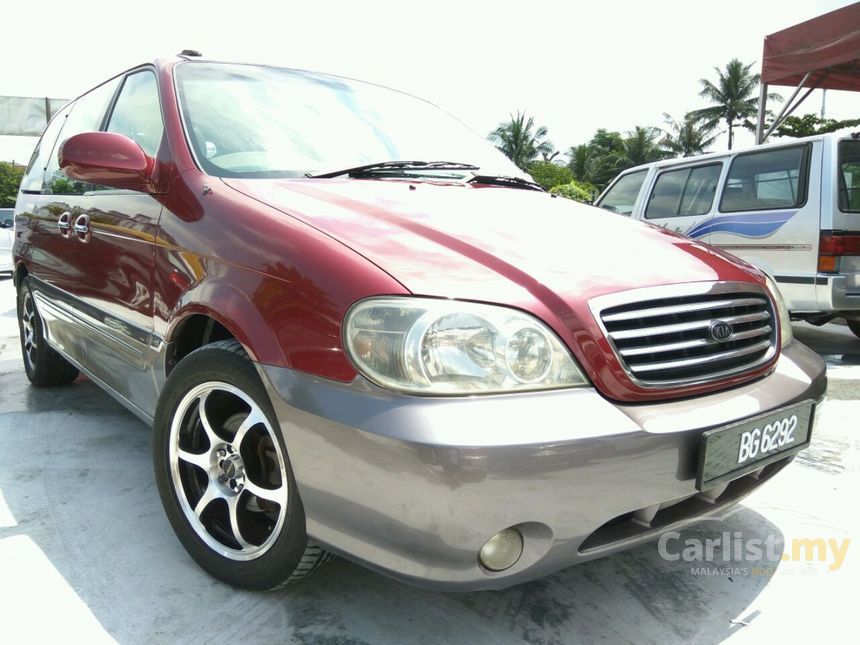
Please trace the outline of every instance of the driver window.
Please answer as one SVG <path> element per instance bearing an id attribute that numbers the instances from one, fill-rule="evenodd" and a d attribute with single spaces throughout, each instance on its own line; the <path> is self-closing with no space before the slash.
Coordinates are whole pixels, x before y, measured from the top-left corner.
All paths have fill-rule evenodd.
<path id="1" fill-rule="evenodd" d="M 155 156 L 161 141 L 163 130 L 163 124 L 155 75 L 149 71 L 133 73 L 126 78 L 108 123 L 107 131 L 125 135 L 134 141 L 151 157 Z"/>
<path id="2" fill-rule="evenodd" d="M 647 169 L 630 173 L 619 177 L 599 202 L 597 206 L 613 212 L 625 215 L 630 216 L 634 208 L 639 193 L 647 173 Z"/>

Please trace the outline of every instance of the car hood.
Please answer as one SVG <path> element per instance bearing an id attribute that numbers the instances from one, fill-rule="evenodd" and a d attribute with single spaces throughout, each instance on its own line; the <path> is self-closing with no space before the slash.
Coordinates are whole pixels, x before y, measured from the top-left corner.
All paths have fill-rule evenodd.
<path id="1" fill-rule="evenodd" d="M 750 275 L 715 249 L 656 227 L 630 220 L 626 217 L 541 192 L 503 187 L 382 180 L 226 180 L 227 184 L 245 194 L 274 207 L 330 235 L 381 267 L 414 294 L 419 294 L 516 304 L 553 295 L 569 303 L 614 291 L 679 282 L 726 280 L 753 280 Z"/>
<path id="2" fill-rule="evenodd" d="M 395 180 L 353 179 L 310 179 L 252 180 L 224 179 L 226 184 L 247 196 L 271 206 L 335 238 L 391 275 L 413 294 L 504 304 L 528 311 L 548 324 L 571 349 L 593 383 L 606 395 L 619 400 L 642 401 L 707 392 L 752 378 L 754 374 L 717 383 L 676 388 L 670 391 L 643 388 L 628 377 L 591 310 L 589 299 L 612 292 L 682 282 L 719 281 L 758 282 L 760 278 L 725 253 L 657 227 L 633 221 L 623 216 L 537 191 L 492 186 Z"/>

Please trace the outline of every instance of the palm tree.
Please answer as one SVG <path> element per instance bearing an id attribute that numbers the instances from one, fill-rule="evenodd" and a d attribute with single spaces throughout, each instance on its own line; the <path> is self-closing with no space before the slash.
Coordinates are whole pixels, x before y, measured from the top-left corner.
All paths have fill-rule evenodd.
<path id="1" fill-rule="evenodd" d="M 577 181 L 589 183 L 601 190 L 620 172 L 628 168 L 664 158 L 668 154 L 659 147 L 660 130 L 656 128 L 637 126 L 625 136 L 618 132 L 599 129 L 588 143 L 569 148 L 567 155 L 570 159 L 568 166 Z"/>
<path id="2" fill-rule="evenodd" d="M 568 150 L 567 155 L 570 160 L 568 166 L 576 180 L 583 181 L 587 181 L 587 176 L 589 161 L 591 156 L 592 148 L 588 143 L 575 146 L 571 146 Z"/>
<path id="3" fill-rule="evenodd" d="M 760 75 L 750 73 L 753 63 L 745 65 L 738 59 L 733 59 L 725 66 L 725 71 L 715 68 L 718 77 L 716 84 L 707 79 L 700 79 L 701 87 L 700 96 L 711 101 L 713 106 L 693 111 L 694 116 L 703 120 L 707 126 L 716 127 L 721 120 L 726 122 L 728 134 L 728 149 L 731 150 L 733 142 L 733 128 L 738 124 L 752 125 L 749 119 L 757 114 L 759 102 L 757 92 L 760 81 Z M 781 97 L 776 94 L 769 94 L 767 99 L 779 101 Z"/>
<path id="4" fill-rule="evenodd" d="M 660 149 L 658 139 L 660 135 L 659 128 L 636 126 L 633 130 L 628 132 L 624 142 L 624 149 L 622 165 L 626 167 L 630 167 L 662 159 L 666 156 L 665 151 Z"/>
<path id="5" fill-rule="evenodd" d="M 626 145 L 625 140 L 619 132 L 598 129 L 592 138 L 588 143 L 571 147 L 567 153 L 570 160 L 568 166 L 577 180 L 589 183 L 601 189 L 622 170 L 632 165 L 628 162 Z"/>
<path id="6" fill-rule="evenodd" d="M 554 149 L 554 146 L 549 142 L 549 149 L 541 152 L 542 160 L 545 162 L 552 162 L 560 153 L 560 151 Z"/>
<path id="7" fill-rule="evenodd" d="M 703 154 L 708 147 L 712 145 L 720 133 L 714 133 L 716 125 L 706 123 L 691 113 L 686 114 L 681 122 L 676 121 L 668 113 L 664 113 L 664 120 L 668 127 L 659 143 L 672 155 L 686 157 Z"/>
<path id="8" fill-rule="evenodd" d="M 548 130 L 545 126 L 535 128 L 534 119 L 518 111 L 516 117 L 511 113 L 509 121 L 501 123 L 487 138 L 520 168 L 525 171 L 530 162 L 534 161 L 539 155 L 551 155 L 555 148 L 546 138 Z"/>

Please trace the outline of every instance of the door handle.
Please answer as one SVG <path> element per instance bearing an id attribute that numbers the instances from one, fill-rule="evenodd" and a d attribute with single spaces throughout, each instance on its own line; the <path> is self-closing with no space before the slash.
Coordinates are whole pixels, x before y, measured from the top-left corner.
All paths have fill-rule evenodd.
<path id="1" fill-rule="evenodd" d="M 66 211 L 60 215 L 57 224 L 60 234 L 64 237 L 68 237 L 70 232 L 71 224 L 70 222 L 71 216 L 70 212 Z"/>
<path id="2" fill-rule="evenodd" d="M 90 237 L 89 217 L 85 214 L 81 214 L 76 218 L 74 225 L 74 229 L 79 240 L 83 242 L 88 242 Z"/>

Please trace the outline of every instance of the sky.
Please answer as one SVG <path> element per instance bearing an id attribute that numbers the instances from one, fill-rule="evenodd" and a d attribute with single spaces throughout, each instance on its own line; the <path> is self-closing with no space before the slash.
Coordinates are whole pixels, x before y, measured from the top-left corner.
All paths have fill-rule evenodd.
<path id="1" fill-rule="evenodd" d="M 0 95 L 71 98 L 123 69 L 188 48 L 200 50 L 207 58 L 272 64 L 337 74 L 382 84 L 423 97 L 445 108 L 483 136 L 516 110 L 523 110 L 549 129 L 549 138 L 561 151 L 587 141 L 599 127 L 624 132 L 637 125 L 662 126 L 664 111 L 679 119 L 685 112 L 707 105 L 698 95 L 701 77 L 716 78 L 714 70 L 736 57 L 759 71 L 763 36 L 848 4 L 845 0 L 724 0 L 720 3 L 675 0 L 575 2 L 570 0 L 517 2 L 474 0 L 418 2 L 299 2 L 146 0 L 133 15 L 129 3 L 41 0 L 37 3 L 15 2 L 4 8 L 4 24 L 19 27 L 3 30 L 3 58 L 0 64 Z M 827 92 L 826 116 L 833 118 L 860 117 L 860 93 Z M 28 161 L 35 139 L 0 136 L 0 160 Z M 821 93 L 816 91 L 795 114 L 821 111 Z M 735 147 L 753 144 L 752 134 L 739 133 Z M 724 136 L 713 149 L 725 148 Z M 780 88 L 786 98 L 792 90 Z"/>

